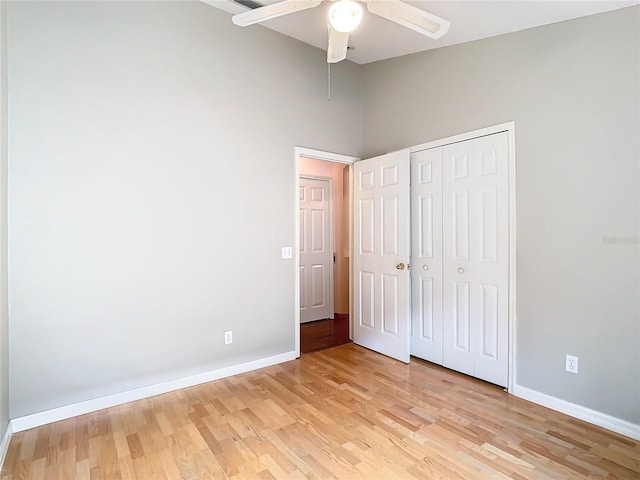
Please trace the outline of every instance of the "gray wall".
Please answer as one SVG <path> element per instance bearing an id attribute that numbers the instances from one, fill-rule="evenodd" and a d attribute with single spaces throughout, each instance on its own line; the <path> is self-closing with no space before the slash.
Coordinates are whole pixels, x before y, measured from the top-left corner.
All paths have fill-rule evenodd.
<path id="1" fill-rule="evenodd" d="M 229 15 L 200 2 L 16 2 L 9 5 L 9 169 L 11 418 L 80 401 L 294 350 L 294 280 L 297 270 L 291 260 L 281 260 L 281 247 L 294 243 L 294 145 L 358 155 L 360 150 L 361 80 L 358 67 L 345 61 L 332 70 L 332 100 L 328 103 L 325 53 L 259 26 L 241 29 L 232 24 Z M 223 346 L 223 331 L 233 329 L 234 344 Z"/>
<path id="2" fill-rule="evenodd" d="M 520 385 L 639 424 L 640 420 L 640 372 L 639 249 L 640 187 L 640 8 L 636 7 L 364 66 L 363 141 L 365 157 L 508 121 L 516 121 L 517 208 L 517 381 Z M 580 374 L 574 375 L 564 371 L 566 353 L 579 356 Z"/>
<path id="3" fill-rule="evenodd" d="M 638 243 L 605 243 L 603 238 L 639 235 L 640 9 L 634 8 L 360 67 L 344 62 L 332 68 L 332 101 L 327 103 L 325 53 L 260 27 L 242 29 L 232 26 L 228 15 L 201 3 L 16 2 L 9 5 L 9 159 L 11 418 L 71 403 L 293 350 L 293 288 L 295 265 L 280 259 L 280 246 L 293 244 L 293 145 L 359 155 L 361 146 L 371 155 L 515 119 L 517 132 L 518 245 L 517 376 L 521 385 L 637 423 L 640 392 Z M 580 356 L 580 375 L 564 373 L 564 354 Z M 2 315 L 0 349 L 6 369 L 6 317 Z M 234 330 L 234 345 L 223 346 L 222 331 Z M 7 391 L 2 374 L 0 402 Z"/>
<path id="4" fill-rule="evenodd" d="M 9 418 L 8 373 L 8 353 L 8 332 L 7 255 L 7 112 L 7 74 L 6 55 L 7 51 L 6 24 L 6 2 L 0 2 L 0 439 L 4 437 L 8 426 Z"/>

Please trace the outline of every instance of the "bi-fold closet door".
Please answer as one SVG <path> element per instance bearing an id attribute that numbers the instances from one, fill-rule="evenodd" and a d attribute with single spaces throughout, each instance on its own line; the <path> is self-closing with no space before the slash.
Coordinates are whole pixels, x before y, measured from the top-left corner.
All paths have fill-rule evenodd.
<path id="1" fill-rule="evenodd" d="M 508 257 L 509 214 L 508 187 L 508 132 L 494 134 L 413 153 L 411 160 L 411 354 L 418 357 L 506 387 L 508 375 Z"/>

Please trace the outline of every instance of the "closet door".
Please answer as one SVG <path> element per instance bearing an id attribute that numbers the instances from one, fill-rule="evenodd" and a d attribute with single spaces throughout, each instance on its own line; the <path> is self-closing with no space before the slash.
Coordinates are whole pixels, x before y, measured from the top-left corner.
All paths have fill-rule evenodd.
<path id="1" fill-rule="evenodd" d="M 443 362 L 444 366 L 503 386 L 507 385 L 508 351 L 508 133 L 504 132 L 442 147 L 443 175 L 443 229 L 444 335 Z"/>
<path id="2" fill-rule="evenodd" d="M 411 274 L 411 354 L 426 360 L 439 364 L 443 364 L 442 252 L 442 147 L 413 153 L 411 161 L 411 231 L 412 241 Z"/>

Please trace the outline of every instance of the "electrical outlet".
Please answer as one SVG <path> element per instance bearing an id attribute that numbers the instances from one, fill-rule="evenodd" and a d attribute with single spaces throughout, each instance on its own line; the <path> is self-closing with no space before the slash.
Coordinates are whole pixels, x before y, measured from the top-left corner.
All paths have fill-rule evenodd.
<path id="1" fill-rule="evenodd" d="M 232 331 L 225 331 L 224 334 L 224 341 L 225 345 L 230 344 L 233 342 Z"/>
<path id="2" fill-rule="evenodd" d="M 566 354 L 566 371 L 567 371 L 571 373 L 578 374 L 578 357 Z"/>

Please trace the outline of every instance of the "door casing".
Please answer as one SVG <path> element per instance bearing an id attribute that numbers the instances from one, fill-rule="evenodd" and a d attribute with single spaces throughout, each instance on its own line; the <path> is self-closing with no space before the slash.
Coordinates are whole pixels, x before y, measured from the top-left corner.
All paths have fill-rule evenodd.
<path id="1" fill-rule="evenodd" d="M 293 191 L 294 199 L 294 210 L 293 214 L 295 223 L 294 232 L 294 263 L 295 267 L 293 270 L 294 278 L 294 342 L 296 358 L 300 357 L 300 296 L 299 265 L 300 261 L 299 252 L 300 225 L 299 218 L 299 180 L 300 176 L 299 161 L 300 157 L 304 157 L 319 160 L 349 165 L 350 181 L 352 176 L 352 164 L 360 158 L 356 157 L 302 147 L 294 147 L 294 162 L 295 178 Z M 349 313 L 350 319 L 352 316 L 352 309 L 351 300 L 352 294 L 350 281 L 349 288 L 350 309 Z M 352 229 L 351 222 L 349 222 L 349 246 L 352 247 Z M 352 203 L 349 199 L 349 218 L 352 219 Z M 349 273 L 349 277 L 352 278 L 351 265 L 350 260 Z"/>

